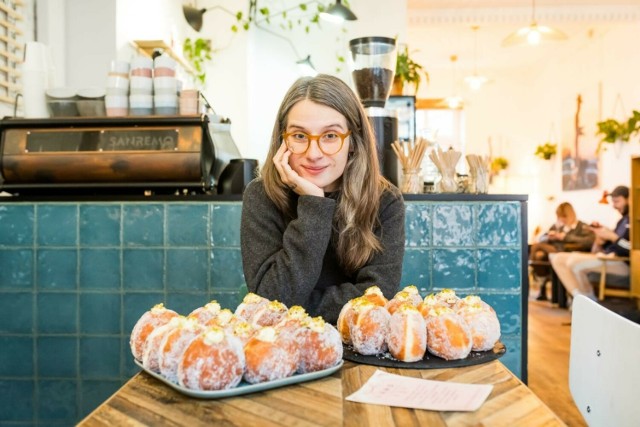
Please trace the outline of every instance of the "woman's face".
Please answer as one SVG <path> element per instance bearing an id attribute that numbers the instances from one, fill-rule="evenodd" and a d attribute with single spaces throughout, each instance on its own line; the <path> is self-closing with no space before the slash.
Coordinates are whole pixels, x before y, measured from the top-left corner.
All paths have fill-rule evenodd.
<path id="1" fill-rule="evenodd" d="M 302 154 L 291 154 L 289 160 L 290 167 L 303 178 L 313 183 L 327 192 L 337 190 L 347 162 L 351 137 L 347 137 L 340 151 L 331 155 L 326 155 L 320 150 L 317 139 L 312 140 L 307 151 Z M 319 104 L 309 100 L 302 100 L 294 105 L 289 112 L 285 131 L 286 133 L 298 131 L 313 135 L 319 135 L 329 131 L 335 131 L 343 134 L 349 131 L 346 118 L 339 112 L 327 106 Z"/>

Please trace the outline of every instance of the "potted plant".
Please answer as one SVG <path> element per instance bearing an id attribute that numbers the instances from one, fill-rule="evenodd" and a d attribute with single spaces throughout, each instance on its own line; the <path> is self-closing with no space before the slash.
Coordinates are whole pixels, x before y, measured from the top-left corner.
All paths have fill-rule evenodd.
<path id="1" fill-rule="evenodd" d="M 409 55 L 408 47 L 405 45 L 403 49 L 399 51 L 397 55 L 396 68 L 394 78 L 392 92 L 390 93 L 397 95 L 402 95 L 405 82 L 414 86 L 414 93 L 417 93 L 423 74 L 428 84 L 429 80 L 429 74 L 424 70 L 423 66 L 413 61 Z"/>
<path id="2" fill-rule="evenodd" d="M 630 138 L 640 130 L 640 112 L 633 109 L 632 116 L 625 121 L 620 122 L 611 118 L 605 120 L 597 123 L 598 130 L 597 130 L 596 135 L 601 135 L 601 140 L 600 140 L 596 151 L 599 152 L 603 143 L 615 143 L 618 141 L 629 142 Z"/>
<path id="3" fill-rule="evenodd" d="M 205 65 L 212 59 L 212 53 L 211 40 L 199 38 L 196 39 L 186 38 L 183 44 L 183 54 L 186 60 L 193 66 L 197 80 L 204 86 L 206 79 Z"/>
<path id="4" fill-rule="evenodd" d="M 495 157 L 491 162 L 491 170 L 492 174 L 497 174 L 501 171 L 507 169 L 509 162 L 506 158 L 502 157 Z"/>
<path id="5" fill-rule="evenodd" d="M 544 144 L 538 145 L 534 154 L 542 159 L 546 160 L 550 160 L 557 152 L 557 144 L 551 144 L 549 141 Z"/>

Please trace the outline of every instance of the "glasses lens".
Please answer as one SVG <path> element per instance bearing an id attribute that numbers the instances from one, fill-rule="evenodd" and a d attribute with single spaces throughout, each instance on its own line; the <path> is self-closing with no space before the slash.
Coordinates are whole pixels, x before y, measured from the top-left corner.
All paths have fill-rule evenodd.
<path id="1" fill-rule="evenodd" d="M 328 132 L 323 134 L 322 134 L 319 140 L 320 145 L 322 150 L 325 154 L 334 154 L 339 151 L 342 145 L 343 141 L 342 137 L 338 133 L 332 132 Z"/>
<path id="2" fill-rule="evenodd" d="M 309 136 L 304 133 L 294 133 L 288 135 L 287 140 L 286 138 L 287 145 L 290 151 L 297 154 L 302 153 L 306 151 L 309 143 Z"/>

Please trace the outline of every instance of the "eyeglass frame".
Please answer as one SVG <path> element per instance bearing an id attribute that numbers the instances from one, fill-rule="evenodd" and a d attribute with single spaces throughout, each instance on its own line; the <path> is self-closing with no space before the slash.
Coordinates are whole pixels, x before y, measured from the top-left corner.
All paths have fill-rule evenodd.
<path id="1" fill-rule="evenodd" d="M 304 154 L 308 151 L 311 146 L 311 143 L 314 139 L 317 143 L 318 147 L 322 153 L 328 156 L 334 155 L 341 151 L 344 145 L 345 139 L 351 135 L 351 130 L 348 130 L 345 134 L 335 131 L 328 131 L 318 135 L 309 134 L 305 132 L 299 131 L 287 132 L 282 135 L 284 141 L 290 151 L 294 154 Z M 333 133 L 337 135 L 341 138 L 341 143 L 339 148 L 334 152 L 329 154 L 324 151 L 321 146 L 320 142 L 320 138 L 327 133 Z M 288 137 L 297 133 L 303 134 L 307 136 L 309 140 L 306 148 L 303 152 L 297 153 L 292 150 L 290 146 L 288 141 Z"/>

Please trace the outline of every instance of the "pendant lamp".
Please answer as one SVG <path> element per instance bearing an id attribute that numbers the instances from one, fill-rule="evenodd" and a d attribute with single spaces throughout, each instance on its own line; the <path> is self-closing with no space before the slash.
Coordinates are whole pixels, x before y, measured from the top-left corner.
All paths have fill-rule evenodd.
<path id="1" fill-rule="evenodd" d="M 449 109 L 457 109 L 462 107 L 462 103 L 463 101 L 461 97 L 457 95 L 456 72 L 455 64 L 458 58 L 457 55 L 451 55 L 450 60 L 452 64 L 452 95 L 444 99 Z"/>
<path id="2" fill-rule="evenodd" d="M 341 0 L 337 0 L 336 3 L 329 7 L 326 11 L 321 13 L 320 16 L 325 19 L 333 22 L 340 23 L 346 20 L 351 21 L 357 20 L 356 15 L 347 7 L 342 4 Z"/>
<path id="3" fill-rule="evenodd" d="M 479 26 L 473 26 L 471 27 L 474 32 L 474 55 L 473 62 L 474 60 L 473 70 L 473 74 L 464 78 L 465 82 L 471 89 L 475 91 L 480 89 L 484 84 L 488 82 L 488 77 L 478 74 L 477 69 L 477 31 L 479 28 Z"/>
<path id="4" fill-rule="evenodd" d="M 530 26 L 523 27 L 506 37 L 502 42 L 502 46 L 529 45 L 539 45 L 541 42 L 566 40 L 568 37 L 562 31 L 549 27 L 538 24 L 535 18 L 535 0 L 532 0 L 532 17 Z"/>

